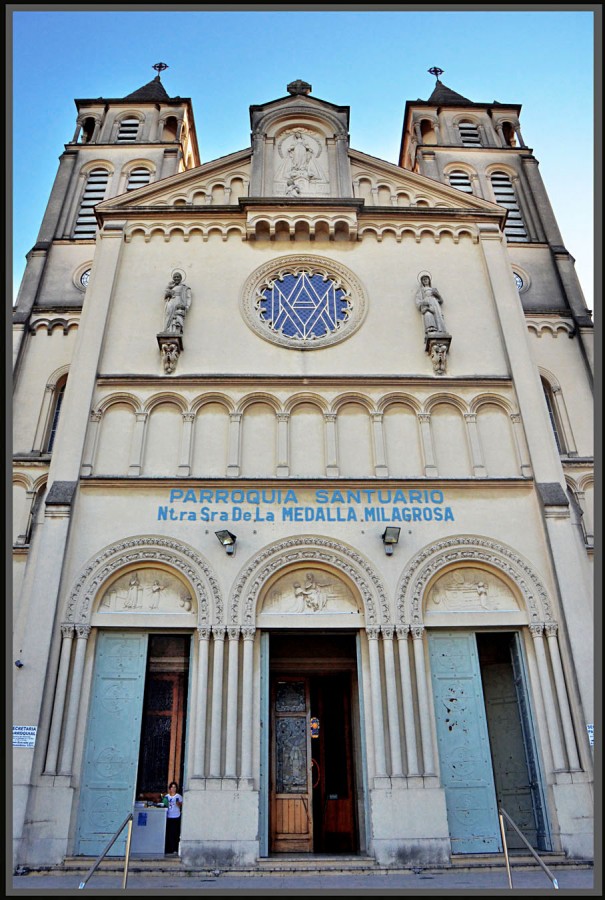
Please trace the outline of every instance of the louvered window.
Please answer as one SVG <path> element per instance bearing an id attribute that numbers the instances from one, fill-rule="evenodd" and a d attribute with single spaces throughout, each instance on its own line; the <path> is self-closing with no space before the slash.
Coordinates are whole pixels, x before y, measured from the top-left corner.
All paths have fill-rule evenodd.
<path id="1" fill-rule="evenodd" d="M 460 122 L 458 126 L 461 140 L 463 146 L 476 146 L 481 147 L 482 145 L 477 125 L 470 122 Z"/>
<path id="2" fill-rule="evenodd" d="M 449 181 L 451 186 L 468 194 L 473 194 L 469 175 L 465 171 L 459 170 L 449 172 Z"/>
<path id="3" fill-rule="evenodd" d="M 504 230 L 509 241 L 520 242 L 527 242 L 528 238 L 526 230 L 517 201 L 512 184 L 507 174 L 503 172 L 496 172 L 491 175 L 491 180 L 496 204 L 504 207 L 508 210 L 508 214 Z"/>
<path id="4" fill-rule="evenodd" d="M 132 170 L 130 173 L 126 189 L 128 191 L 134 190 L 150 182 L 151 172 L 147 169 L 143 167 L 139 167 Z"/>
<path id="5" fill-rule="evenodd" d="M 74 229 L 74 238 L 92 239 L 96 236 L 97 224 L 93 208 L 104 198 L 109 178 L 109 171 L 100 168 L 92 170 L 89 174 Z"/>
<path id="6" fill-rule="evenodd" d="M 137 119 L 132 118 L 122 120 L 120 124 L 117 139 L 117 143 L 132 142 L 136 141 L 138 133 L 139 123 Z"/>

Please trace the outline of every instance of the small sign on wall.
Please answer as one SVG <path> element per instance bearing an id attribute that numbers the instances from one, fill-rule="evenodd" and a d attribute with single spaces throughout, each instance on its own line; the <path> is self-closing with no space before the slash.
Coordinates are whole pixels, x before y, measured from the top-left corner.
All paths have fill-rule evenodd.
<path id="1" fill-rule="evenodd" d="M 594 724 L 587 724 L 587 730 L 589 741 L 591 747 L 594 746 Z"/>
<path id="2" fill-rule="evenodd" d="M 13 747 L 34 748 L 37 731 L 37 726 L 13 726 Z"/>

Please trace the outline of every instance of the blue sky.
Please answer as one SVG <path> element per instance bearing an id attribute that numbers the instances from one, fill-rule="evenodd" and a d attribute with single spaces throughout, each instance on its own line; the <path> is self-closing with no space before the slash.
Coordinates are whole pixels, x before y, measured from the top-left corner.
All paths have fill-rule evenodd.
<path id="1" fill-rule="evenodd" d="M 14 168 L 13 172 L 14 282 L 18 287 L 25 267 L 25 255 L 34 245 L 62 151 L 74 134 L 76 113 L 74 98 L 125 96 L 154 78 L 153 64 L 162 60 L 170 66 L 161 76 L 169 96 L 191 97 L 203 163 L 250 145 L 249 106 L 285 96 L 287 83 L 299 78 L 312 83 L 314 97 L 351 108 L 350 133 L 352 148 L 397 163 L 405 100 L 428 99 L 435 82 L 427 70 L 434 65 L 443 69 L 442 83 L 473 101 L 521 104 L 521 128 L 526 143 L 533 148 L 566 245 L 574 257 L 588 305 L 592 309 L 593 227 L 594 53 L 594 14 L 590 9 L 524 10 L 522 5 L 440 11 L 437 4 L 353 10 L 279 9 L 242 11 L 222 4 L 216 12 L 201 6 L 155 4 L 146 9 L 116 11 L 93 3 L 85 11 L 15 8 L 12 18 Z"/>

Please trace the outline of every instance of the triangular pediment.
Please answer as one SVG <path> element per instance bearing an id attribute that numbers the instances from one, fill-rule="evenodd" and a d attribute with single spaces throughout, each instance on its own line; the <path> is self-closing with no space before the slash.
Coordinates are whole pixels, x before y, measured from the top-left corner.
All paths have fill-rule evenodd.
<path id="1" fill-rule="evenodd" d="M 371 192 L 370 201 L 373 206 L 404 206 L 421 207 L 426 206 L 439 208 L 497 213 L 503 211 L 496 204 L 444 184 L 441 182 L 356 150 L 349 150 L 349 157 L 355 196 L 364 196 L 364 187 Z"/>
<path id="2" fill-rule="evenodd" d="M 240 191 L 240 196 L 247 191 L 250 175 L 251 149 L 247 148 L 191 169 L 168 177 L 99 203 L 96 209 L 99 213 L 107 213 L 117 210 L 142 209 L 167 207 L 173 209 L 181 207 L 212 205 L 233 205 L 235 185 Z M 221 198 L 218 193 L 226 190 L 225 196 Z"/>

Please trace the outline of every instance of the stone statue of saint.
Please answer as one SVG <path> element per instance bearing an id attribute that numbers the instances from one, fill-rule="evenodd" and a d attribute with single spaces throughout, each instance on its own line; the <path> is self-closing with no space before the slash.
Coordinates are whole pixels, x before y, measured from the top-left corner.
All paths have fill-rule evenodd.
<path id="1" fill-rule="evenodd" d="M 437 333 L 442 334 L 447 334 L 447 331 L 441 308 L 443 300 L 438 290 L 431 285 L 431 277 L 427 274 L 422 274 L 420 281 L 421 283 L 416 295 L 416 304 L 423 316 L 425 335 Z"/>
<path id="2" fill-rule="evenodd" d="M 327 178 L 316 158 L 320 152 L 320 148 L 316 140 L 311 138 L 302 131 L 296 131 L 288 137 L 284 144 L 285 156 L 276 173 L 276 181 L 285 183 L 285 190 L 286 196 L 296 196 L 313 193 L 317 185 L 327 184 Z"/>
<path id="3" fill-rule="evenodd" d="M 192 298 L 191 290 L 183 280 L 182 276 L 179 272 L 175 272 L 172 280 L 167 287 L 164 295 L 165 305 L 165 312 L 164 333 L 168 333 L 183 334 L 185 316 L 190 307 Z"/>

